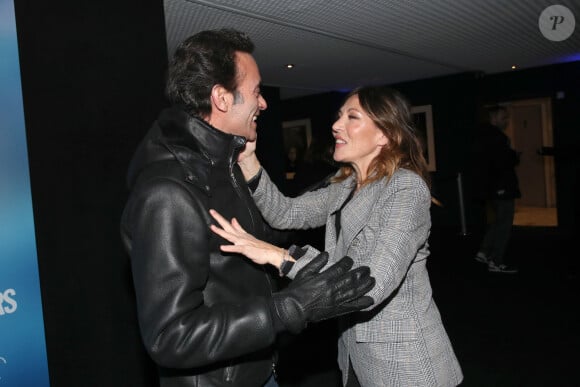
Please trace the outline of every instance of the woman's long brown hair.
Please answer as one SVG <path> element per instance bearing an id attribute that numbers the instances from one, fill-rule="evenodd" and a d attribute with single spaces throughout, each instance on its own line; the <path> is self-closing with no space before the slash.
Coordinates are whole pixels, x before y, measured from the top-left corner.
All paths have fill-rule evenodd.
<path id="1" fill-rule="evenodd" d="M 414 127 L 410 110 L 410 106 L 405 97 L 399 92 L 391 88 L 376 86 L 364 86 L 353 90 L 346 96 L 345 101 L 354 96 L 358 96 L 361 107 L 388 139 L 388 144 L 383 147 L 379 154 L 371 163 L 365 181 L 359 182 L 362 186 L 385 177 L 390 178 L 398 168 L 403 168 L 413 171 L 423 178 L 429 188 L 431 185 L 431 181 L 423 151 L 423 146 Z M 340 174 L 333 180 L 342 181 L 356 172 L 351 165 L 342 165 Z"/>

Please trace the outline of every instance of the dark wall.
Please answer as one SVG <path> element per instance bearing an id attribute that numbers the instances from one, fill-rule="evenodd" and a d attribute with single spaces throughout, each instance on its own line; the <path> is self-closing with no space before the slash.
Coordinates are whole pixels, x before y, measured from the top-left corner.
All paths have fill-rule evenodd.
<path id="1" fill-rule="evenodd" d="M 337 116 L 337 112 L 343 101 L 345 93 L 332 92 L 327 93 L 284 100 L 282 103 L 282 117 L 283 121 L 288 121 L 304 119 L 310 119 L 311 122 L 312 136 L 324 141 L 332 141 L 331 127 Z"/>
<path id="2" fill-rule="evenodd" d="M 119 240 L 119 218 L 126 198 L 125 173 L 129 159 L 137 143 L 163 104 L 163 80 L 166 63 L 166 49 L 162 1 L 106 1 L 46 2 L 19 0 L 15 2 L 32 191 L 49 368 L 51 386 L 152 386 L 158 384 L 153 369 L 144 353 L 138 334 L 127 259 Z"/>
<path id="3" fill-rule="evenodd" d="M 262 111 L 258 120 L 258 139 L 256 153 L 260 161 L 265 168 L 275 184 L 282 188 L 284 187 L 284 172 L 283 141 L 281 121 L 281 110 L 280 93 L 278 88 L 270 87 L 261 87 L 262 94 L 268 104 L 268 108 L 264 111 Z"/>
<path id="4" fill-rule="evenodd" d="M 167 59 L 162 0 L 150 2 L 82 1 L 51 4 L 20 0 L 15 2 L 32 191 L 50 380 L 51 386 L 142 387 L 158 385 L 155 367 L 146 355 L 139 336 L 128 256 L 124 253 L 119 236 L 119 219 L 128 194 L 125 182 L 126 167 L 138 143 L 162 108 L 166 106 L 163 93 Z M 281 185 L 283 178 L 282 137 L 278 88 L 263 87 L 263 93 L 269 106 L 259 119 L 260 146 L 257 153 L 275 182 Z"/>

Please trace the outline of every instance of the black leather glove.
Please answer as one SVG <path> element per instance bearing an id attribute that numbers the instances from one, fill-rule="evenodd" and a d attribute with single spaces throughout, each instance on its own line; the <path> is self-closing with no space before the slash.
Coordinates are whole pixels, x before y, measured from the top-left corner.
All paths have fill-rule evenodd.
<path id="1" fill-rule="evenodd" d="M 293 281 L 283 290 L 273 295 L 273 302 L 275 311 L 286 328 L 293 333 L 297 333 L 306 327 L 307 323 L 327 319 L 363 309 L 373 304 L 373 298 L 364 295 L 374 287 L 375 279 L 370 276 L 370 270 L 368 266 L 362 266 L 350 271 L 354 261 L 347 255 L 323 272 L 319 271 L 328 263 L 328 253 L 322 252 L 298 272 Z"/>

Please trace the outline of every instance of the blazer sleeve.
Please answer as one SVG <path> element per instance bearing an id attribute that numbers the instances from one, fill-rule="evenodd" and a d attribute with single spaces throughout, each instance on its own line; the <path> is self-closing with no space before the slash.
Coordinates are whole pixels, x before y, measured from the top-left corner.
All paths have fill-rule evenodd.
<path id="1" fill-rule="evenodd" d="M 262 174 L 258 185 L 253 194 L 254 201 L 265 219 L 272 227 L 279 229 L 308 229 L 323 226 L 326 222 L 328 211 L 328 200 L 330 188 L 326 187 L 313 191 L 308 192 L 295 198 L 290 198 L 283 195 L 272 181 L 266 171 L 262 169 Z"/>

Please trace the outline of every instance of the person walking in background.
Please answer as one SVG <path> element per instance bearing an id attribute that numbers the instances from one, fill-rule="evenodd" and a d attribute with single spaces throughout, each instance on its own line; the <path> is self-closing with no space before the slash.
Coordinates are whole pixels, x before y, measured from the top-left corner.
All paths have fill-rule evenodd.
<path id="1" fill-rule="evenodd" d="M 346 253 L 359 265 L 368 265 L 376 281 L 376 287 L 367 294 L 374 299 L 374 305 L 363 311 L 341 316 L 338 321 L 342 331 L 338 343 L 338 362 L 344 385 L 371 387 L 400 386 L 455 386 L 461 383 L 463 375 L 433 298 L 426 264 L 429 253 L 428 241 L 431 227 L 430 208 L 431 200 L 429 175 L 421 144 L 412 125 L 410 106 L 403 96 L 395 90 L 383 87 L 361 87 L 348 94 L 332 127 L 335 143 L 333 159 L 343 165 L 328 185 L 293 198 L 282 195 L 259 162 L 252 148 L 247 147 L 239 162 L 260 211 L 270 226 L 281 229 L 306 229 L 326 224 L 325 251 L 333 263 Z M 215 211 L 210 212 L 222 228 L 211 225 L 212 230 L 233 244 L 220 246 L 223 251 L 243 254 L 258 264 L 273 265 L 283 274 L 291 278 L 321 252 L 311 246 L 292 246 L 281 253 L 278 247 L 260 240 L 247 232 L 237 219 L 225 218 Z"/>
<path id="2" fill-rule="evenodd" d="M 509 124 L 509 115 L 507 109 L 502 106 L 495 106 L 488 109 L 487 114 L 488 122 L 480 127 L 476 132 L 472 149 L 474 194 L 476 198 L 480 200 L 486 212 L 486 226 L 483 238 L 475 257 L 476 261 L 486 264 L 490 272 L 507 273 L 517 273 L 517 269 L 508 265 L 505 261 L 505 255 L 512 231 L 515 209 L 515 199 L 521 197 L 518 180 L 515 168 L 519 163 L 519 154 L 511 147 L 509 137 L 504 133 Z"/>
<path id="3" fill-rule="evenodd" d="M 257 118 L 267 105 L 260 91 L 260 74 L 252 53 L 254 43 L 244 34 L 233 29 L 200 32 L 185 40 L 176 50 L 168 72 L 167 93 L 173 107 L 163 110 L 139 146 L 131 162 L 128 177 L 131 193 L 122 215 L 121 232 L 123 242 L 130 259 L 142 340 L 152 360 L 157 364 L 161 387 L 214 386 L 249 387 L 276 386 L 274 344 L 277 334 L 286 331 L 298 334 L 308 324 L 367 307 L 372 303 L 371 297 L 361 297 L 375 284 L 367 266 L 351 269 L 354 260 L 344 256 L 324 272 L 319 272 L 328 262 L 327 254 L 320 254 L 299 272 L 291 285 L 277 292 L 272 287 L 275 281 L 270 272 L 239 255 L 220 251 L 219 245 L 227 242 L 207 229 L 212 220 L 208 212 L 211 207 L 239 220 L 241 225 L 261 238 L 272 241 L 271 235 L 252 199 L 236 160 L 248 141 L 256 140 Z"/>

